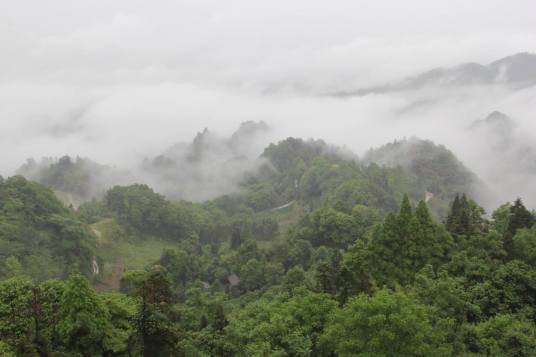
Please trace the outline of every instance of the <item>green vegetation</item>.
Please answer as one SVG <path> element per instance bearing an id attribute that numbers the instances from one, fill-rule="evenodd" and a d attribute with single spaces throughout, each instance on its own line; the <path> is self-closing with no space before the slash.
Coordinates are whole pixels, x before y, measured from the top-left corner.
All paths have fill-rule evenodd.
<path id="1" fill-rule="evenodd" d="M 536 219 L 520 199 L 497 208 L 489 217 L 469 196 L 471 183 L 465 170 L 453 170 L 456 159 L 444 149 L 425 142 L 426 157 L 416 156 L 417 165 L 391 167 L 362 162 L 354 156 L 321 142 L 290 138 L 267 148 L 263 155 L 265 163 L 255 174 L 249 175 L 238 192 L 200 203 L 170 200 L 142 184 L 112 187 L 99 199 L 86 202 L 75 211 L 61 204 L 51 190 L 18 176 L 0 180 L 0 239 L 2 260 L 0 290 L 0 354 L 7 356 L 420 356 L 535 356 L 536 352 Z M 437 194 L 426 203 L 424 194 L 433 188 Z"/>
<path id="2" fill-rule="evenodd" d="M 66 205 L 77 205 L 93 197 L 102 195 L 105 189 L 104 176 L 110 174 L 112 169 L 106 166 L 100 165 L 86 158 L 64 156 L 58 159 L 44 158 L 39 162 L 30 159 L 18 169 L 18 174 L 22 175 L 27 178 L 38 182 L 54 190 Z"/>
<path id="3" fill-rule="evenodd" d="M 89 274 L 91 267 L 91 260 L 94 254 L 95 246 L 95 237 L 73 211 L 64 207 L 50 190 L 36 183 L 28 181 L 20 176 L 16 176 L 5 180 L 0 179 L 0 256 L 4 263 L 0 267 L 0 276 L 6 278 L 18 276 L 28 276 L 40 281 L 55 277 L 67 277 L 70 272 L 77 271 Z"/>

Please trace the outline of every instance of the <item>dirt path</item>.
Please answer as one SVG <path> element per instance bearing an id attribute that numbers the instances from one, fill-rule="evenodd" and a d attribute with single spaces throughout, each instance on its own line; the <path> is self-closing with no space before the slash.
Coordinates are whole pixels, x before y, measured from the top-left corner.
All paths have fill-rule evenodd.
<path id="1" fill-rule="evenodd" d="M 120 286 L 120 282 L 122 275 L 125 270 L 125 265 L 123 261 L 117 261 L 114 266 L 112 273 L 100 282 L 96 283 L 94 287 L 96 291 L 101 292 L 119 291 Z"/>

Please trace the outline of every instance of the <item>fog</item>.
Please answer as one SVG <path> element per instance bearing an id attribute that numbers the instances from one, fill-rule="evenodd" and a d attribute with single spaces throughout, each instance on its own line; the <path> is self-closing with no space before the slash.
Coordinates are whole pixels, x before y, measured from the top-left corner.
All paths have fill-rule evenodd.
<path id="1" fill-rule="evenodd" d="M 532 1 L 375 1 L 230 1 L 200 0 L 147 2 L 143 1 L 21 1 L 0 3 L 0 175 L 9 176 L 29 157 L 79 155 L 121 169 L 137 168 L 144 159 L 158 156 L 180 142 L 189 142 L 206 127 L 219 138 L 227 138 L 245 121 L 265 121 L 273 130 L 257 142 L 261 143 L 289 136 L 320 138 L 360 153 L 398 138 L 417 136 L 445 145 L 484 181 L 492 195 L 486 204 L 493 205 L 519 196 L 536 208 L 534 138 L 536 134 L 536 88 L 533 82 L 518 85 L 500 79 L 491 83 L 433 84 L 422 87 L 354 95 L 361 89 L 394 83 L 437 67 L 453 67 L 472 61 L 483 65 L 520 52 L 536 53 L 536 3 Z M 493 142 L 495 133 L 470 129 L 474 121 L 485 119 L 493 110 L 503 112 L 516 123 L 503 147 Z M 233 188 L 227 184 L 215 186 L 208 196 Z M 261 153 L 260 145 L 248 147 L 252 157 Z M 519 163 L 520 152 L 527 156 Z"/>

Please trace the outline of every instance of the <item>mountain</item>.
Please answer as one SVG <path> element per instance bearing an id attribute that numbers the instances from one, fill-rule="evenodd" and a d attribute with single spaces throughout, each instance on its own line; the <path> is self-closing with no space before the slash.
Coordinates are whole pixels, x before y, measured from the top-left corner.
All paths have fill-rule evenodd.
<path id="1" fill-rule="evenodd" d="M 494 111 L 485 118 L 483 119 L 474 121 L 469 128 L 471 132 L 485 140 L 486 142 L 491 148 L 499 150 L 507 150 L 512 146 L 516 127 L 514 120 L 504 113 L 498 111 Z"/>
<path id="2" fill-rule="evenodd" d="M 506 171 L 523 177 L 527 175 L 536 176 L 536 147 L 530 137 L 520 130 L 518 128 L 515 121 L 507 115 L 498 111 L 494 111 L 483 119 L 474 121 L 468 130 L 472 134 L 475 141 L 484 146 L 488 155 L 492 155 L 495 159 L 496 165 L 494 165 L 494 170 Z"/>
<path id="3" fill-rule="evenodd" d="M 438 200 L 449 203 L 459 192 L 474 195 L 478 193 L 476 189 L 478 178 L 458 160 L 452 152 L 442 145 L 437 145 L 430 141 L 416 138 L 412 138 L 393 142 L 367 152 L 363 159 L 364 163 L 373 163 L 390 167 L 400 167 L 406 171 L 414 182 L 411 186 L 419 187 L 429 195 L 433 196 Z"/>
<path id="4" fill-rule="evenodd" d="M 522 123 L 518 123 L 515 119 L 504 113 L 497 111 L 493 111 L 484 118 L 475 120 L 466 128 L 465 132 L 461 134 L 467 142 L 470 142 L 470 150 L 466 150 L 465 155 L 470 162 L 472 167 L 486 183 L 488 193 L 485 195 L 489 201 L 481 200 L 486 206 L 492 206 L 517 196 L 525 195 L 527 203 L 534 204 L 535 191 L 533 183 L 536 178 L 536 146 L 530 132 L 523 130 Z"/>
<path id="5" fill-rule="evenodd" d="M 536 80 L 536 54 L 524 53 L 519 53 L 496 61 L 488 65 L 488 67 L 495 75 L 496 81 L 511 83 L 529 83 L 533 84 Z"/>
<path id="6" fill-rule="evenodd" d="M 454 67 L 436 68 L 408 78 L 368 88 L 364 88 L 353 91 L 335 94 L 338 96 L 355 96 L 378 93 L 382 93 L 424 89 L 425 88 L 438 88 L 464 86 L 501 84 L 511 86 L 515 88 L 522 88 L 536 84 L 536 54 L 528 53 L 519 53 L 514 55 L 503 58 L 486 65 L 475 63 L 465 63 Z"/>

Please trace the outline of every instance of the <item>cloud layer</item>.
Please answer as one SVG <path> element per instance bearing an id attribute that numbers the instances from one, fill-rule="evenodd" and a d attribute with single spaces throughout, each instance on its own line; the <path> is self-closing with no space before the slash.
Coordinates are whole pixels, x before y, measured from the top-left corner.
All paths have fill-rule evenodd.
<path id="1" fill-rule="evenodd" d="M 318 137 L 361 153 L 368 148 L 398 138 L 415 135 L 445 144 L 479 174 L 487 175 L 494 159 L 477 153 L 475 142 L 464 131 L 472 121 L 483 118 L 497 109 L 517 120 L 518 128 L 530 137 L 535 128 L 536 91 L 532 88 L 515 91 L 499 86 L 451 88 L 428 88 L 424 90 L 346 98 L 332 98 L 324 94 L 376 85 L 402 78 L 439 66 L 451 66 L 470 61 L 486 64 L 517 52 L 536 52 L 536 3 L 530 0 L 513 2 L 500 0 L 435 2 L 415 0 L 401 2 L 344 0 L 328 2 L 304 1 L 189 0 L 152 2 L 119 0 L 107 2 L 55 0 L 45 2 L 23 0 L 0 3 L 0 149 L 0 174 L 9 175 L 28 157 L 72 155 L 88 156 L 105 164 L 127 167 L 158 154 L 178 141 L 188 141 L 205 126 L 226 137 L 244 120 L 263 120 L 279 131 L 279 136 Z"/>

